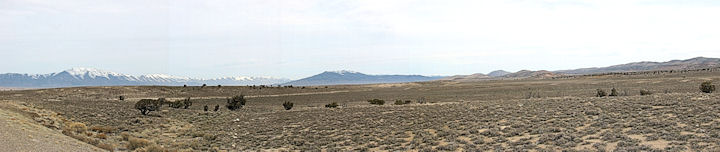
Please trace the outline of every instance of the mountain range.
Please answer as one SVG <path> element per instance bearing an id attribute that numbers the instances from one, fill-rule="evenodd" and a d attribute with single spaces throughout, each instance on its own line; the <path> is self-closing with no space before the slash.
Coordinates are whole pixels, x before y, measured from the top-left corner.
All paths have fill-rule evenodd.
<path id="1" fill-rule="evenodd" d="M 322 85 L 357 84 L 394 83 L 440 80 L 468 81 L 509 78 L 513 79 L 526 78 L 545 78 L 566 75 L 575 75 L 617 72 L 627 72 L 661 70 L 678 70 L 708 68 L 720 66 L 720 58 L 697 57 L 685 60 L 675 60 L 664 62 L 636 62 L 605 67 L 582 68 L 578 69 L 551 71 L 541 70 L 537 71 L 523 70 L 513 73 L 501 70 L 494 71 L 487 74 L 478 73 L 470 75 L 459 75 L 447 77 L 437 76 L 407 75 L 370 75 L 352 71 L 326 71 L 319 74 L 298 80 L 264 77 L 229 77 L 210 79 L 201 79 L 182 77 L 160 74 L 155 74 L 135 76 L 89 68 L 74 68 L 56 73 L 44 74 L 26 74 L 12 73 L 0 74 L 0 87 L 33 88 L 88 86 L 146 85 L 168 85 L 172 86 L 185 85 L 200 85 L 204 84 L 213 85 L 294 85 L 299 86 Z"/>
<path id="2" fill-rule="evenodd" d="M 582 69 L 565 70 L 553 71 L 554 73 L 565 74 L 594 74 L 598 73 L 619 72 L 647 71 L 662 70 L 679 70 L 696 69 L 705 68 L 716 67 L 720 66 L 720 58 L 695 57 L 697 58 L 693 58 L 684 60 L 673 60 L 665 62 L 652 62 L 648 61 L 638 62 L 616 65 L 605 67 L 581 68 Z"/>
<path id="3" fill-rule="evenodd" d="M 24 74 L 12 73 L 0 74 L 0 86 L 7 87 L 34 88 L 61 87 L 88 86 L 109 86 L 132 85 L 168 85 L 172 86 L 185 85 L 200 85 L 204 84 L 213 85 L 264 85 L 284 83 L 291 80 L 286 79 L 263 77 L 229 77 L 210 79 L 198 79 L 159 74 L 155 74 L 136 76 L 111 72 L 90 68 L 73 68 L 61 72 L 46 74 Z"/>
<path id="4" fill-rule="evenodd" d="M 628 72 L 643 71 L 666 70 L 684 70 L 705 68 L 718 67 L 720 66 L 720 58 L 695 57 L 697 58 L 693 58 L 684 60 L 673 60 L 665 62 L 653 62 L 647 61 L 622 64 L 605 67 L 582 68 L 578 69 L 551 71 L 541 70 L 535 71 L 527 70 L 523 70 L 513 73 L 501 70 L 494 71 L 487 74 L 477 73 L 469 75 L 458 75 L 444 78 L 443 80 L 466 81 L 488 80 L 492 79 L 513 78 L 515 79 L 520 78 L 546 78 L 567 75 L 578 75 L 591 74 L 615 72 Z"/>
<path id="5" fill-rule="evenodd" d="M 299 86 L 318 85 L 329 85 L 352 84 L 364 84 L 387 83 L 394 83 L 411 82 L 428 81 L 435 80 L 443 78 L 442 76 L 433 76 L 411 75 L 372 75 L 364 74 L 359 72 L 349 71 L 341 70 L 343 71 L 326 71 L 322 73 L 309 77 L 285 83 L 281 85 L 295 85 Z"/>

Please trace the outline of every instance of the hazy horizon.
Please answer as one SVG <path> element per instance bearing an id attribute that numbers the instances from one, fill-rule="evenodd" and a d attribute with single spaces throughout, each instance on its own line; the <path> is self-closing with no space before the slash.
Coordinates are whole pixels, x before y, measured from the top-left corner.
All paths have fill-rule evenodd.
<path id="1" fill-rule="evenodd" d="M 5 64 L 0 65 L 0 73 L 19 73 L 42 74 L 78 67 L 94 68 L 131 75 L 162 74 L 198 78 L 212 78 L 232 76 L 265 76 L 296 79 L 314 75 L 324 71 L 349 70 L 372 74 L 462 75 L 503 70 L 513 72 L 521 70 L 561 70 L 605 66 L 644 61 L 660 62 L 698 57 L 720 57 L 720 20 L 720 2 L 667 0 L 657 1 L 642 0 L 606 1 L 560 0 L 527 1 L 521 0 L 499 1 L 426 1 L 412 0 L 390 1 L 342 1 L 320 0 L 290 1 L 271 0 L 213 1 L 137 1 L 81 0 L 61 1 L 39 0 L 0 0 L 0 54 Z"/>

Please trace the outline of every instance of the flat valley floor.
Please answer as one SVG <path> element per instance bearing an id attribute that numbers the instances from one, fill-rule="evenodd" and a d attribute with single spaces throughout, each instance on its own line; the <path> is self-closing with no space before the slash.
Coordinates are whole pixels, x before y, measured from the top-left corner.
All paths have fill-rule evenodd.
<path id="1" fill-rule="evenodd" d="M 30 90 L 0 91 L 0 106 L 7 111 L 14 111 L 42 125 L 79 140 L 104 149 L 119 151 L 148 151 L 157 150 L 180 151 L 390 151 L 649 151 L 720 151 L 720 96 L 716 93 L 700 93 L 700 82 L 709 81 L 720 83 L 720 71 L 696 71 L 698 72 L 621 75 L 604 75 L 557 79 L 490 80 L 466 82 L 444 81 L 392 84 L 322 86 L 314 87 L 253 87 L 241 86 L 183 87 L 149 86 L 85 87 Z M 170 108 L 166 105 L 146 117 L 133 107 L 139 99 L 166 98 L 171 101 L 178 100 L 189 97 L 194 104 L 187 109 Z M 246 94 L 247 105 L 236 111 L 225 109 L 226 98 Z M 621 96 L 609 97 L 595 97 L 597 88 L 608 92 L 615 87 Z M 386 100 L 385 105 L 372 105 L 368 103 L 370 99 Z M 292 110 L 283 109 L 282 103 L 294 102 Z M 323 105 L 337 101 L 339 108 L 327 108 Z M 411 104 L 395 105 L 395 100 L 410 100 Z M 652 95 L 640 95 L 640 90 L 649 90 Z M 220 106 L 220 111 L 212 111 L 216 105 Z M 207 105 L 211 110 L 207 112 L 202 109 Z M 124 96 L 126 100 L 119 100 L 118 96 Z"/>

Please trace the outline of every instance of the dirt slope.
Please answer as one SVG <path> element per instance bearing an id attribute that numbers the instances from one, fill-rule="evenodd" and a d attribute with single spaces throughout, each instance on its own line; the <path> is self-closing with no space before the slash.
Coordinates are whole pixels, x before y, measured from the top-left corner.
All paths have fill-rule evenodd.
<path id="1" fill-rule="evenodd" d="M 9 108 L 5 102 L 0 102 L 0 139 L 3 139 L 0 143 L 0 151 L 34 151 L 41 152 L 64 151 L 105 151 L 103 150 L 88 144 L 64 135 L 58 131 L 46 127 L 36 123 L 35 121 Z"/>

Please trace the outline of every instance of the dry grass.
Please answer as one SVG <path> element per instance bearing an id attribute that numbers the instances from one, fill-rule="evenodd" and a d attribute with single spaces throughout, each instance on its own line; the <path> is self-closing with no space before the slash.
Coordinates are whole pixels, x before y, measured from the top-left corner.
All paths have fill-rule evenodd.
<path id="1" fill-rule="evenodd" d="M 111 145 L 111 144 L 100 143 L 97 145 L 96 146 L 102 149 L 107 150 L 113 152 L 115 151 L 115 146 Z"/>
<path id="2" fill-rule="evenodd" d="M 94 137 L 101 139 L 107 139 L 107 135 L 104 133 L 100 133 L 98 134 Z"/>
<path id="3" fill-rule="evenodd" d="M 131 135 L 127 132 L 123 132 L 119 134 L 121 135 L 119 136 L 121 136 L 123 141 L 128 141 L 130 136 Z"/>
<path id="4" fill-rule="evenodd" d="M 158 145 L 154 144 L 152 145 L 150 145 L 146 147 L 141 148 L 136 150 L 136 152 L 169 152 L 166 149 Z"/>
<path id="5" fill-rule="evenodd" d="M 88 129 L 88 128 L 84 123 L 76 122 L 69 122 L 65 129 L 72 132 L 81 134 L 86 132 Z"/>
<path id="6" fill-rule="evenodd" d="M 147 146 L 152 144 L 151 143 L 149 140 L 140 138 L 130 137 L 128 141 L 127 148 L 127 149 L 134 150 L 138 148 L 142 148 Z"/>

